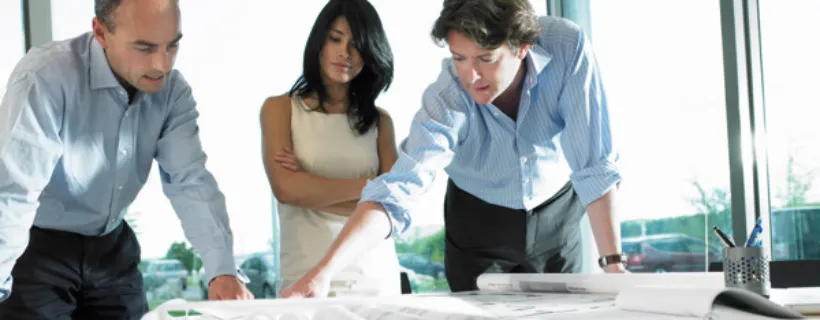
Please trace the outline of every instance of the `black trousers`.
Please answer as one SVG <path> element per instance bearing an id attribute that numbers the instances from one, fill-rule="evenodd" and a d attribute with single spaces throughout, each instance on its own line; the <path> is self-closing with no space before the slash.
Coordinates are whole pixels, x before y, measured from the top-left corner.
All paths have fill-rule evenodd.
<path id="1" fill-rule="evenodd" d="M 477 290 L 476 281 L 479 275 L 486 273 L 576 273 L 581 272 L 583 259 L 579 223 L 586 211 L 569 182 L 552 197 L 531 211 L 519 210 L 498 206 L 488 203 L 464 191 L 449 180 L 445 200 L 444 212 L 445 220 L 445 274 L 452 292 Z"/>
<path id="2" fill-rule="evenodd" d="M 104 236 L 92 237 L 69 232 L 50 230 L 33 227 L 30 231 L 29 245 L 14 267 L 12 273 L 13 278 L 12 293 L 6 301 L 0 304 L 0 320 L 33 319 L 139 319 L 148 311 L 142 283 L 142 276 L 138 268 L 141 252 L 136 236 L 127 223 L 123 222 L 118 228 Z"/>

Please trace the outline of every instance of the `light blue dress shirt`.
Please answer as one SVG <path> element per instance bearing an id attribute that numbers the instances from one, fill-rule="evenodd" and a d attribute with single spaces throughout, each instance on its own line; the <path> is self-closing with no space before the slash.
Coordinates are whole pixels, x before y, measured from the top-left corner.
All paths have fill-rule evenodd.
<path id="1" fill-rule="evenodd" d="M 530 210 L 544 202 L 570 180 L 584 207 L 599 198 L 621 180 L 610 132 L 609 112 L 601 79 L 591 47 L 580 28 L 567 20 L 553 17 L 540 17 L 539 22 L 542 29 L 540 35 L 525 59 L 527 70 L 516 120 L 510 118 L 494 105 L 478 105 L 460 83 L 452 59 L 445 59 L 438 79 L 424 91 L 422 106 L 413 119 L 409 135 L 399 146 L 399 157 L 391 171 L 367 183 L 360 200 L 378 202 L 384 206 L 393 223 L 393 234 L 402 233 L 411 223 L 413 214 L 427 214 L 413 211 L 413 204 L 430 186 L 438 170 L 443 168 L 457 187 L 489 203 L 509 208 Z M 570 170 L 561 170 L 562 153 Z"/>
<path id="2" fill-rule="evenodd" d="M 224 198 L 213 177 L 205 168 L 206 155 L 203 151 L 198 133 L 197 112 L 191 89 L 178 71 L 171 72 L 162 90 L 153 94 L 138 94 L 130 106 L 127 94 L 116 78 L 99 43 L 89 33 L 66 41 L 54 42 L 33 49 L 18 63 L 9 80 L 6 93 L 0 105 L 0 279 L 5 279 L 28 244 L 29 229 L 33 225 L 43 228 L 67 231 L 92 236 L 105 235 L 120 225 L 127 210 L 145 183 L 154 160 L 158 162 L 164 191 L 180 219 L 186 236 L 201 256 L 208 280 L 218 275 L 236 275 L 231 231 Z M 162 230 L 149 230 L 148 235 Z"/>

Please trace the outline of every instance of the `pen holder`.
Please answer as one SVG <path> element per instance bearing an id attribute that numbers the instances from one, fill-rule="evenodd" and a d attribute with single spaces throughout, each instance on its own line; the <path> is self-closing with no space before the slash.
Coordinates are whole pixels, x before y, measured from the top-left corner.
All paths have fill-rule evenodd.
<path id="1" fill-rule="evenodd" d="M 761 295 L 768 298 L 771 290 L 769 269 L 770 261 L 767 253 L 763 247 L 733 247 L 729 248 L 724 248 L 723 254 L 724 262 L 724 276 L 725 286 L 747 290 Z"/>

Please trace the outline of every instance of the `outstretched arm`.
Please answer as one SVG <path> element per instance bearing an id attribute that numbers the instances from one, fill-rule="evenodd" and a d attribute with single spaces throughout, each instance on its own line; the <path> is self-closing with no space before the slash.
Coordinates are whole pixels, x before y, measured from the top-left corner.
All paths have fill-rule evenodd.
<path id="1" fill-rule="evenodd" d="M 576 45 L 565 52 L 570 62 L 566 69 L 563 93 L 559 100 L 559 110 L 565 122 L 565 129 L 561 138 L 562 147 L 565 151 L 568 163 L 573 171 L 571 178 L 575 190 L 588 211 L 591 227 L 600 256 L 615 254 L 620 252 L 620 240 L 618 231 L 616 197 L 617 184 L 622 180 L 617 165 L 617 153 L 613 145 L 610 126 L 609 111 L 602 82 L 592 50 L 583 33 L 579 31 Z M 622 264 L 614 264 L 604 269 L 609 272 L 620 272 L 624 270 Z"/>
<path id="2" fill-rule="evenodd" d="M 209 286 L 209 298 L 213 300 L 222 299 L 243 299 L 252 298 L 251 294 L 238 280 L 233 251 L 233 238 L 224 196 L 219 189 L 213 176 L 206 168 L 206 155 L 202 149 L 197 121 L 198 115 L 190 88 L 180 75 L 176 73 L 176 78 L 172 78 L 170 104 L 172 109 L 164 124 L 157 146 L 156 159 L 160 169 L 160 176 L 164 192 L 170 201 L 180 219 L 186 237 L 201 256 Z"/>

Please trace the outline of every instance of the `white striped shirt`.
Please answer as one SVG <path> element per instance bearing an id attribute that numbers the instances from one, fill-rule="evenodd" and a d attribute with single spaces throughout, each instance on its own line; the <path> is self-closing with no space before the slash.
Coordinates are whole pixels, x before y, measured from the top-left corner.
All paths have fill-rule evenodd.
<path id="1" fill-rule="evenodd" d="M 459 188 L 489 203 L 508 208 L 530 210 L 544 202 L 570 179 L 584 207 L 599 198 L 622 179 L 616 165 L 617 154 L 612 144 L 607 103 L 596 62 L 590 45 L 579 27 L 566 19 L 542 16 L 539 20 L 542 31 L 526 58 L 527 71 L 516 121 L 511 119 L 492 104 L 478 105 L 459 82 L 457 73 L 450 58 L 444 60 L 440 76 L 423 94 L 422 106 L 413 119 L 409 135 L 399 146 L 399 157 L 392 170 L 369 182 L 364 189 L 360 202 L 369 201 L 381 203 L 392 218 L 394 235 L 404 232 L 412 222 L 413 204 L 431 184 L 436 172 L 442 167 Z M 560 169 L 561 153 L 566 159 L 572 174 Z"/>

